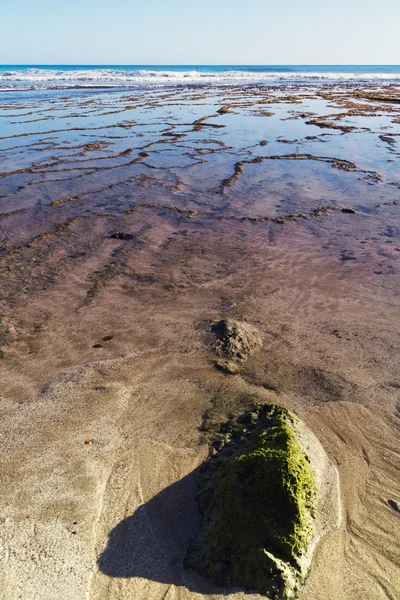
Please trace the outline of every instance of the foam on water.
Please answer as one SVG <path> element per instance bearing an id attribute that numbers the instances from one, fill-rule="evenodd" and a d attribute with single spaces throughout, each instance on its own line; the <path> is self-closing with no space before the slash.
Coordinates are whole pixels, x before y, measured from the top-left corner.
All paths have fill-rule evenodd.
<path id="1" fill-rule="evenodd" d="M 283 67 L 242 66 L 236 67 L 156 67 L 152 68 L 130 67 L 36 67 L 28 66 L 0 67 L 0 90 L 63 88 L 154 86 L 185 84 L 241 84 L 305 83 L 319 83 L 341 81 L 355 82 L 372 81 L 387 83 L 400 81 L 400 66 L 332 67 L 293 66 Z"/>

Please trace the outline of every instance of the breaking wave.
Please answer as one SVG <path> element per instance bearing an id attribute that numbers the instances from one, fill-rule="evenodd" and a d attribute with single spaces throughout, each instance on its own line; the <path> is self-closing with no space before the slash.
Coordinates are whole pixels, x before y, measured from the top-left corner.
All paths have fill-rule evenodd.
<path id="1" fill-rule="evenodd" d="M 394 67 L 380 70 L 373 67 L 348 69 L 333 68 L 330 70 L 326 67 L 322 69 L 306 67 L 267 67 L 256 66 L 228 68 L 220 67 L 164 68 L 134 68 L 130 67 L 114 68 L 89 67 L 41 68 L 34 67 L 22 68 L 0 68 L 0 90 L 24 89 L 79 88 L 104 87 L 117 88 L 144 86 L 211 84 L 227 85 L 238 84 L 308 83 L 319 83 L 341 81 L 355 82 L 360 81 L 378 81 L 385 82 L 400 81 L 400 68 Z"/>

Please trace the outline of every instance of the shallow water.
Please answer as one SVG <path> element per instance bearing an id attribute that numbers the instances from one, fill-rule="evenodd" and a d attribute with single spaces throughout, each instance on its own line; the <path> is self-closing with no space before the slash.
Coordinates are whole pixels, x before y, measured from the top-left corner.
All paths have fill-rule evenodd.
<path id="1" fill-rule="evenodd" d="M 352 218 L 356 228 L 362 214 L 378 220 L 395 217 L 395 210 L 377 204 L 398 201 L 400 174 L 398 144 L 400 129 L 398 104 L 374 103 L 375 112 L 369 113 L 371 102 L 366 101 L 356 116 L 346 117 L 346 113 L 356 101 L 351 89 L 346 94 L 347 107 L 343 109 L 343 90 L 331 89 L 329 99 L 321 98 L 318 89 L 298 89 L 295 95 L 284 89 L 259 88 L 255 89 L 219 88 L 136 91 L 132 94 L 70 91 L 3 95 L 0 110 L 0 201 L 3 253 L 11 242 L 14 228 L 7 227 L 7 214 L 29 208 L 23 219 L 28 234 L 43 211 L 60 221 L 103 210 L 120 216 L 140 203 L 152 202 L 155 187 L 173 206 L 198 211 L 199 218 L 260 218 L 310 213 L 319 206 L 356 209 L 360 215 Z M 324 116 L 337 127 L 354 126 L 351 131 L 317 126 L 308 122 Z M 239 165 L 240 171 L 235 177 L 235 165 Z M 345 160 L 354 163 L 348 169 Z"/>

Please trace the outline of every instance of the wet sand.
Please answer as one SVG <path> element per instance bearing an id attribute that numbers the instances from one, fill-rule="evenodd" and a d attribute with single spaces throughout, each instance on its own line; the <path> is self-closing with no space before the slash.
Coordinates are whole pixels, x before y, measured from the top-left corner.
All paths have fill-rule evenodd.
<path id="1" fill-rule="evenodd" d="M 317 545 L 310 574 L 300 599 L 395 599 L 400 595 L 399 370 L 400 89 L 295 87 L 177 88 L 117 93 L 82 92 L 3 95 L 0 99 L 0 381 L 2 498 L 0 508 L 0 597 L 6 599 L 113 599 L 258 598 L 257 594 L 219 589 L 181 566 L 187 545 L 200 523 L 195 500 L 197 469 L 208 453 L 198 426 L 215 397 L 276 402 L 296 412 L 317 437 L 338 473 L 341 517 Z M 259 329 L 263 344 L 236 376 L 216 370 L 209 325 L 213 319 L 229 317 L 250 323 Z"/>

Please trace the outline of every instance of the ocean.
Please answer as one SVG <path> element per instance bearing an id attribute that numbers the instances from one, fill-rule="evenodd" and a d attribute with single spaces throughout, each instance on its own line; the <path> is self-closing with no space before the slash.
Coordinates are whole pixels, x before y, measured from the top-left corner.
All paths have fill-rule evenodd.
<path id="1" fill-rule="evenodd" d="M 199 84 L 282 84 L 286 82 L 292 84 L 298 83 L 367 82 L 377 82 L 387 84 L 400 81 L 400 65 L 219 65 L 40 65 L 0 65 L 0 91 L 35 89 L 96 88 L 121 88 Z"/>

